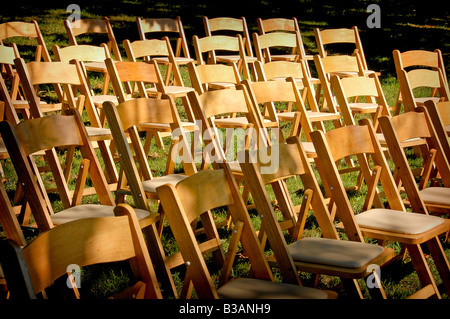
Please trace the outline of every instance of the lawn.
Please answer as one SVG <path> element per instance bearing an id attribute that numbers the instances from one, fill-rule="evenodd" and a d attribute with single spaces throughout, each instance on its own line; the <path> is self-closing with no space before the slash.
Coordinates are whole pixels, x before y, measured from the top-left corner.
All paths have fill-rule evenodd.
<path id="1" fill-rule="evenodd" d="M 202 16 L 214 17 L 219 16 L 246 17 L 251 32 L 257 32 L 256 18 L 287 17 L 297 16 L 307 53 L 316 54 L 313 28 L 326 28 L 358 26 L 370 68 L 381 72 L 381 82 L 389 105 L 393 106 L 397 97 L 398 87 L 391 50 L 397 49 L 401 51 L 413 49 L 433 50 L 439 47 L 444 55 L 444 61 L 448 60 L 449 45 L 448 6 L 435 11 L 431 2 L 409 1 L 402 0 L 388 3 L 377 1 L 347 1 L 341 2 L 329 1 L 247 1 L 244 7 L 241 2 L 230 1 L 225 5 L 218 6 L 209 2 L 191 1 L 173 1 L 167 2 L 136 0 L 126 1 L 99 1 L 93 2 L 77 1 L 81 9 L 81 18 L 98 18 L 104 15 L 109 16 L 117 39 L 123 51 L 122 41 L 128 39 L 132 41 L 138 39 L 135 17 L 168 17 L 181 16 L 189 42 L 193 35 L 204 36 Z M 21 1 L 10 5 L 0 16 L 0 23 L 17 20 L 24 21 L 37 20 L 49 49 L 56 44 L 63 47 L 69 44 L 62 22 L 71 14 L 66 11 L 66 5 L 57 7 L 52 4 Z M 127 271 L 120 264 L 83 268 L 82 293 L 93 298 L 104 298 L 122 287 L 129 280 Z M 394 262 L 382 270 L 381 276 L 388 298 L 393 299 L 403 299 L 419 288 L 419 282 L 408 257 L 403 260 Z M 164 174 L 166 152 L 153 145 L 150 151 L 149 161 L 155 175 Z M 368 14 L 365 7 L 372 2 L 379 3 L 382 12 L 380 29 L 370 29 L 365 25 Z M 3 165 L 7 179 L 5 185 L 11 197 L 16 185 L 16 173 L 7 159 Z M 168 255 L 178 250 L 167 222 L 163 233 L 162 242 Z M 336 288 L 342 298 L 346 298 L 337 278 L 322 276 L 319 284 L 320 288 Z M 22 41 L 18 43 L 22 57 L 29 61 L 34 53 L 34 41 Z M 249 266 L 244 256 L 240 255 L 236 262 L 233 274 L 245 276 L 249 271 Z M 305 236 L 320 236 L 320 231 L 313 216 L 308 217 Z M 360 191 L 351 193 L 351 202 L 357 213 L 361 208 L 364 188 Z M 175 282 L 181 288 L 185 268 L 179 267 L 173 271 Z M 297 185 L 295 181 L 289 181 L 288 188 L 294 199 L 294 204 L 300 204 L 299 196 L 295 193 Z M 305 285 L 312 285 L 315 277 L 302 272 L 301 279 Z M 226 212 L 218 210 L 213 213 L 219 222 L 226 218 Z M 409 152 L 408 157 L 415 166 L 421 165 L 420 159 L 416 159 L 413 152 Z M 357 179 L 355 174 L 346 175 L 345 183 L 350 185 Z M 51 196 L 56 211 L 62 208 L 61 204 L 56 196 Z M 260 225 L 256 212 L 250 210 L 256 229 Z M 185 83 L 189 85 L 189 78 L 186 67 L 181 69 Z M 227 238 L 231 234 L 223 227 L 219 232 Z M 448 257 L 450 257 L 450 246 L 447 242 L 444 246 Z M 389 245 L 398 252 L 400 248 L 399 244 L 393 243 Z M 83 201 L 96 202 L 96 196 L 91 196 Z M 95 82 L 100 89 L 102 78 L 96 78 Z M 85 38 L 86 42 L 99 40 L 94 38 Z M 171 140 L 165 139 L 166 150 Z M 430 262 L 434 274 L 438 276 L 436 270 Z M 279 274 L 274 267 L 275 276 L 279 278 Z M 288 132 L 289 127 L 285 126 L 283 131 Z M 449 297 L 443 292 L 444 299 Z M 368 296 L 367 289 L 363 292 Z M 360 286 L 365 286 L 363 280 Z"/>

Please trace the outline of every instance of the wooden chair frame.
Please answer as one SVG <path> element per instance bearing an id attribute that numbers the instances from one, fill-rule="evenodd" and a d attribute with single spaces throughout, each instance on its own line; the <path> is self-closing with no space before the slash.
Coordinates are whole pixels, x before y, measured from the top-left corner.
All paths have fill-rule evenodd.
<path id="1" fill-rule="evenodd" d="M 398 50 L 393 50 L 393 56 L 397 75 L 400 70 L 408 70 L 417 67 L 425 67 L 435 71 L 439 72 L 443 80 L 441 84 L 445 86 L 448 93 L 448 82 L 442 55 L 442 53 L 438 48 L 432 51 L 418 50 L 412 50 L 401 52 Z M 438 89 L 434 88 L 429 98 L 414 98 L 418 105 L 424 105 L 424 101 L 431 99 L 437 102 L 441 99 L 435 95 L 438 93 Z M 394 109 L 394 114 L 396 115 L 400 114 L 402 102 L 401 89 L 400 87 Z M 443 90 L 440 90 L 441 98 Z"/>
<path id="2" fill-rule="evenodd" d="M 14 300 L 37 299 L 37 295 L 42 292 L 45 298 L 44 289 L 52 285 L 55 280 L 67 273 L 67 266 L 74 263 L 80 267 L 95 264 L 129 260 L 134 278 L 137 282 L 131 287 L 111 297 L 112 299 L 122 298 L 143 299 L 156 298 L 161 299 L 162 295 L 151 260 L 134 211 L 130 206 L 122 204 L 114 208 L 115 217 L 91 218 L 82 219 L 70 222 L 42 233 L 29 244 L 22 248 L 14 240 L 1 241 L 0 245 L 2 254 L 0 258 L 6 277 L 10 294 L 10 298 Z M 74 282 L 73 273 L 69 273 L 68 279 Z M 75 296 L 79 297 L 78 289 L 74 286 Z M 78 240 L 73 240 L 74 236 Z"/>
<path id="3" fill-rule="evenodd" d="M 449 143 L 450 131 L 450 102 L 442 102 L 436 103 L 433 101 L 426 101 L 425 106 L 432 121 L 437 135 L 440 141 L 442 147 L 448 160 L 450 157 L 450 147 Z"/>
<path id="4" fill-rule="evenodd" d="M 100 19 L 80 19 L 72 21 L 66 20 L 63 22 L 71 45 L 78 45 L 77 37 L 81 35 L 92 33 L 97 34 L 104 34 L 107 36 L 108 40 L 106 44 L 110 53 L 112 52 L 114 59 L 118 61 L 122 61 L 122 56 L 115 37 L 112 26 L 108 17 L 103 17 Z M 109 90 L 109 84 L 106 67 L 103 62 L 91 62 L 85 64 L 86 70 L 96 72 L 100 72 L 104 74 L 103 95 L 107 95 Z"/>
<path id="5" fill-rule="evenodd" d="M 372 124 L 369 119 L 363 119 L 356 125 L 347 126 L 329 131 L 325 134 L 319 130 L 310 134 L 314 143 L 322 169 L 320 172 L 322 179 L 327 178 L 326 191 L 330 193 L 331 201 L 329 208 L 333 221 L 335 214 L 339 215 L 340 221 L 353 220 L 358 224 L 363 236 L 377 239 L 382 241 L 393 241 L 401 243 L 408 251 L 422 286 L 420 290 L 412 295 L 411 298 L 427 298 L 431 296 L 440 298 L 440 294 L 426 261 L 420 244 L 427 243 L 447 292 L 449 288 L 450 266 L 444 252 L 438 236 L 450 229 L 449 221 L 438 217 L 417 213 L 407 213 L 380 145 Z M 346 156 L 356 154 L 369 190 L 361 213 L 355 216 L 337 169 L 336 161 Z M 382 184 L 385 196 L 389 204 L 389 209 L 385 209 L 377 193 L 377 187 L 378 181 Z M 414 224 L 413 219 L 420 218 L 419 225 L 427 224 L 427 227 L 403 232 L 396 230 L 404 226 L 410 227 Z M 374 165 L 373 173 L 369 166 L 368 159 L 369 155 Z M 384 226 L 375 222 L 385 220 Z M 373 204 L 376 209 L 371 209 Z M 394 225 L 394 220 L 399 221 Z"/>
<path id="6" fill-rule="evenodd" d="M 208 36 L 201 38 L 195 35 L 193 37 L 193 43 L 195 51 L 197 63 L 200 64 L 213 64 L 224 63 L 229 65 L 236 64 L 240 73 L 243 73 L 242 79 L 251 79 L 249 66 L 252 62 L 248 60 L 245 51 L 244 43 L 241 35 L 238 34 L 234 37 L 230 36 L 218 35 Z M 216 55 L 210 55 L 210 53 L 214 51 L 224 51 L 229 53 L 232 55 L 222 55 L 219 57 Z M 205 53 L 209 53 L 206 61 L 203 56 Z"/>
<path id="7" fill-rule="evenodd" d="M 446 214 L 450 212 L 450 204 L 445 202 L 450 195 L 450 165 L 430 117 L 425 107 L 421 106 L 415 109 L 415 111 L 404 113 L 391 118 L 385 117 L 380 118 L 380 124 L 396 168 L 395 172 L 398 183 L 398 188 L 402 185 L 408 197 L 407 203 L 410 204 L 414 212 L 422 212 L 425 206 L 431 212 L 442 214 Z M 421 149 L 424 162 L 422 168 L 419 186 L 412 172 L 402 146 L 407 140 L 418 139 L 424 140 L 425 144 Z M 428 186 L 428 182 L 437 174 L 445 187 L 433 185 Z"/>
<path id="8" fill-rule="evenodd" d="M 299 297 L 302 293 L 316 292 L 321 295 L 309 298 L 336 298 L 335 294 L 330 292 L 314 290 L 299 286 L 273 282 L 273 276 L 257 239 L 243 201 L 239 194 L 237 185 L 231 174 L 230 169 L 224 164 L 221 169 L 201 171 L 176 185 L 164 185 L 157 188 L 162 204 L 167 213 L 174 235 L 184 259 L 186 260 L 186 276 L 182 291 L 182 298 L 189 298 L 194 287 L 199 298 L 238 298 L 243 295 L 252 296 L 251 298 L 264 298 L 264 294 L 268 293 L 274 298 Z M 230 244 L 226 256 L 223 252 L 220 239 L 214 225 L 211 209 L 219 206 L 228 208 L 229 213 L 233 220 L 234 227 Z M 239 242 L 248 257 L 252 268 L 252 278 L 229 279 Z M 221 265 L 220 288 L 216 289 L 201 252 L 215 250 L 215 251 L 223 256 L 224 261 Z M 205 242 L 198 244 L 197 239 L 190 225 L 200 217 L 205 225 L 210 225 L 216 233 L 214 237 Z M 250 284 L 243 289 L 235 289 L 234 287 L 246 282 Z M 216 196 L 204 197 L 205 192 L 213 190 Z M 268 285 L 268 290 L 262 289 L 260 285 Z"/>
<path id="9" fill-rule="evenodd" d="M 246 151 L 244 160 L 240 162 L 246 182 L 249 186 L 259 215 L 262 222 L 259 237 L 264 248 L 267 237 L 274 254 L 269 260 L 278 264 L 284 280 L 291 282 L 298 280 L 297 271 L 304 271 L 341 277 L 350 294 L 354 293 L 362 299 L 362 295 L 356 279 L 365 277 L 372 273 L 367 266 L 374 264 L 381 266 L 395 255 L 393 250 L 388 248 L 380 249 L 366 244 L 358 227 L 352 220 L 346 220 L 350 235 L 350 240 L 358 243 L 365 251 L 370 250 L 374 251 L 373 258 L 365 259 L 366 264 L 347 268 L 341 265 L 339 259 L 334 258 L 326 265 L 322 264 L 307 257 L 303 259 L 288 247 L 300 246 L 302 240 L 306 246 L 309 239 L 301 239 L 302 237 L 308 211 L 312 209 L 322 231 L 323 238 L 320 244 L 322 253 L 326 254 L 328 245 L 334 246 L 331 250 L 338 249 L 334 244 L 341 245 L 341 253 L 346 255 L 345 251 L 356 251 L 358 245 L 350 244 L 351 247 L 345 248 L 346 242 L 334 242 L 329 239 L 338 241 L 339 237 L 326 206 L 325 200 L 322 194 L 309 162 L 308 157 L 298 137 L 292 137 L 287 140 L 288 144 L 275 145 L 270 148 L 264 148 L 254 151 Z M 301 180 L 304 191 L 304 197 L 301 205 L 295 208 L 286 186 L 286 179 L 296 176 Z M 283 221 L 279 223 L 266 189 L 266 185 L 271 185 L 280 210 L 283 215 Z M 282 232 L 288 229 L 292 242 L 288 246 Z M 273 165 L 272 161 L 277 161 L 275 157 L 279 158 L 278 166 L 268 170 L 267 164 Z M 379 295 L 385 298 L 384 290 L 380 287 Z M 303 249 L 305 256 L 309 254 L 307 246 Z"/>

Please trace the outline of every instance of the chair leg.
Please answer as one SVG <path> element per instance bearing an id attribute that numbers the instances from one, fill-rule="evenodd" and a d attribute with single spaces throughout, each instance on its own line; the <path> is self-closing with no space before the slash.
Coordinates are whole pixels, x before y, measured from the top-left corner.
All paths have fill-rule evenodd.
<path id="1" fill-rule="evenodd" d="M 440 275 L 443 284 L 447 292 L 450 293 L 450 265 L 442 246 L 440 241 L 438 237 L 435 237 L 427 242 L 428 248 L 429 248 L 437 269 Z"/>
<path id="2" fill-rule="evenodd" d="M 441 296 L 438 290 L 430 269 L 429 268 L 424 254 L 420 245 L 408 245 L 406 247 L 408 251 L 417 274 L 420 282 L 423 288 L 430 286 L 434 289 L 434 293 L 431 297 L 441 299 Z"/>

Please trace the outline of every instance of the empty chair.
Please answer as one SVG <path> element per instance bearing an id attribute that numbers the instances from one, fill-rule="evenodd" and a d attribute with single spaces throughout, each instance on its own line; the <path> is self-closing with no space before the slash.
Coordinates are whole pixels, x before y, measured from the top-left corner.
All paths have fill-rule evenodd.
<path id="1" fill-rule="evenodd" d="M 192 85 L 193 88 L 200 94 L 206 91 L 216 89 L 235 88 L 236 85 L 240 84 L 241 80 L 236 64 L 229 65 L 217 64 L 206 64 L 196 65 L 192 62 L 187 64 L 188 69 Z"/>
<path id="2" fill-rule="evenodd" d="M 67 282 L 68 288 L 72 285 L 76 297 L 80 297 L 72 271 L 68 270 L 68 266 L 73 265 L 80 267 L 97 264 L 121 261 L 128 261 L 132 270 L 134 284 L 123 291 L 111 296 L 112 299 L 150 299 L 162 298 L 156 275 L 134 212 L 130 206 L 122 204 L 113 210 L 117 217 L 86 218 L 70 222 L 40 234 L 37 238 L 23 248 L 17 243 L 12 240 L 0 241 L 0 262 L 5 273 L 11 299 L 15 300 L 36 299 L 39 293 L 46 297 L 45 289 L 51 286 L 55 280 L 68 274 Z"/>
<path id="3" fill-rule="evenodd" d="M 86 44 L 85 35 L 100 34 L 104 36 L 106 35 L 107 41 L 106 43 L 109 51 L 114 59 L 118 61 L 123 60 L 109 18 L 103 16 L 102 19 L 77 19 L 73 21 L 65 20 L 64 23 L 65 28 L 70 44 L 75 45 L 82 44 Z M 88 71 L 99 72 L 104 74 L 104 81 L 102 94 L 104 95 L 108 94 L 109 86 L 108 77 L 106 75 L 107 71 L 104 62 L 100 61 L 94 61 L 85 64 L 85 66 Z M 88 44 L 92 44 L 90 41 Z"/>
<path id="4" fill-rule="evenodd" d="M 250 74 L 249 63 L 251 63 L 247 58 L 243 41 L 242 36 L 238 33 L 236 36 L 214 35 L 201 38 L 195 35 L 193 37 L 193 43 L 196 55 L 197 64 L 214 64 L 223 63 L 229 65 L 236 64 L 240 73 L 243 73 L 242 79 L 251 79 Z M 219 56 L 211 53 L 216 51 L 225 52 L 228 54 Z"/>
<path id="5" fill-rule="evenodd" d="M 394 164 L 399 187 L 402 186 L 407 194 L 407 201 L 411 206 L 415 212 L 420 212 L 425 205 L 430 213 L 446 214 L 450 212 L 450 167 L 449 160 L 445 153 L 430 117 L 424 106 L 415 108 L 415 111 L 404 113 L 391 118 L 387 117 L 380 118 L 380 124 Z M 420 148 L 423 160 L 420 176 L 419 185 L 413 175 L 402 145 L 406 140 L 421 139 L 425 145 Z M 428 184 L 436 174 L 440 178 L 444 187 L 438 186 L 439 182 Z M 418 200 L 420 203 L 413 203 Z"/>
<path id="6" fill-rule="evenodd" d="M 55 56 L 56 61 L 76 64 L 81 81 L 86 102 L 85 106 L 92 125 L 98 127 L 104 127 L 104 115 L 102 111 L 102 103 L 105 101 L 111 101 L 118 103 L 116 96 L 109 94 L 96 94 L 92 88 L 93 84 L 90 79 L 85 64 L 93 62 L 100 62 L 104 65 L 104 60 L 110 56 L 106 44 L 99 45 L 101 46 L 87 45 L 73 45 L 61 48 L 57 45 L 54 45 L 52 49 Z M 109 75 L 106 71 L 104 75 L 106 82 L 110 83 Z M 94 112 L 99 114 L 94 114 Z"/>
<path id="7" fill-rule="evenodd" d="M 236 18 L 226 17 L 222 17 L 208 18 L 207 16 L 203 16 L 203 23 L 205 31 L 205 36 L 220 35 L 234 35 L 239 34 L 242 38 L 243 44 L 244 42 L 246 60 L 250 64 L 253 73 L 255 71 L 253 63 L 256 61 L 256 57 L 254 56 L 253 51 L 250 34 L 245 17 Z M 224 62 L 230 61 L 230 59 L 235 59 L 237 57 L 222 57 L 220 52 L 211 51 L 210 54 L 214 56 L 213 59 Z M 255 77 L 257 75 L 254 73 Z"/>
<path id="8" fill-rule="evenodd" d="M 157 200 L 156 188 L 160 185 L 168 183 L 175 184 L 196 172 L 195 162 L 190 158 L 190 153 L 184 154 L 182 163 L 184 170 L 184 174 L 175 174 L 174 169 L 177 158 L 176 153 L 182 144 L 182 149 L 188 150 L 186 137 L 181 124 L 174 100 L 165 94 L 161 99 L 139 98 L 123 102 L 116 106 L 110 102 L 105 102 L 104 108 L 114 139 L 117 150 L 120 155 L 121 172 L 125 175 L 121 176 L 116 195 L 116 201 L 123 201 L 125 195 L 131 194 L 136 207 L 146 210 L 150 210 L 148 199 Z M 145 130 L 147 125 L 155 125 L 166 126 L 174 135 L 167 159 L 166 170 L 162 176 L 153 176 L 144 148 L 139 137 L 138 131 Z M 164 220 L 164 212 L 160 210 L 160 221 L 158 225 L 158 230 L 161 234 Z M 129 145 L 128 137 L 131 141 Z"/>
<path id="9" fill-rule="evenodd" d="M 294 17 L 290 19 L 282 18 L 273 18 L 265 19 L 257 18 L 258 29 L 260 34 L 264 34 L 272 32 L 279 32 L 298 33 L 300 36 L 300 40 L 302 40 L 300 29 L 298 23 L 297 18 Z M 293 61 L 295 58 L 295 52 L 290 52 L 293 54 L 288 54 L 270 55 L 270 50 L 266 55 L 272 57 L 269 59 L 273 61 L 282 60 Z M 303 51 L 302 56 L 307 60 L 312 60 L 314 56 L 310 55 L 306 55 L 304 51 L 304 46 L 302 41 L 300 46 Z"/>
<path id="10" fill-rule="evenodd" d="M 97 157 L 87 135 L 84 125 L 76 109 L 68 109 L 68 115 L 54 115 L 31 119 L 21 122 L 15 126 L 5 121 L 0 123 L 0 134 L 5 137 L 5 144 L 24 192 L 24 203 L 30 206 L 33 216 L 40 231 L 45 231 L 74 220 L 92 217 L 104 217 L 113 216 L 114 199 L 109 189 Z M 164 255 L 155 224 L 159 219 L 158 213 L 136 208 L 135 212 L 141 228 L 145 233 L 146 242 L 154 264 L 162 266 L 155 266 L 158 273 L 158 278 L 168 294 L 174 290 L 172 279 L 168 270 L 164 266 Z M 69 146 L 78 147 L 81 159 L 74 173 L 77 179 L 74 191 L 69 188 L 68 184 L 70 180 L 66 180 L 56 150 L 56 146 L 61 150 Z M 45 183 L 33 155 L 45 150 L 46 160 L 51 170 L 51 176 L 57 186 L 53 191 L 59 195 L 63 208 L 56 212 L 52 206 L 46 188 L 53 186 Z M 83 204 L 82 198 L 88 175 L 94 188 L 98 204 Z"/>
<path id="11" fill-rule="evenodd" d="M 420 61 L 412 62 L 408 59 L 412 53 L 408 51 L 405 55 L 406 62 L 403 64 L 403 55 L 398 50 L 394 50 L 393 54 L 396 67 L 397 76 L 399 84 L 399 95 L 396 104 L 395 114 L 399 114 L 402 103 L 405 112 L 412 111 L 416 107 L 431 99 L 436 102 L 443 101 L 449 101 L 450 97 L 450 92 L 448 86 L 448 82 L 446 78 L 444 78 L 445 74 L 442 70 L 442 68 L 436 67 L 436 63 L 427 64 L 428 61 Z M 416 97 L 416 90 L 420 88 L 421 88 L 429 91 L 426 97 Z M 417 65 L 434 66 L 431 68 L 413 68 L 411 71 L 408 67 L 419 64 Z M 434 59 L 438 59 L 439 53 L 434 51 Z"/>
<path id="12" fill-rule="evenodd" d="M 354 26 L 349 29 L 344 28 L 319 30 L 319 28 L 315 28 L 314 31 L 317 46 L 319 54 L 322 58 L 328 56 L 329 52 L 333 52 L 329 47 L 335 44 L 347 43 L 353 45 L 353 51 L 351 52 L 356 54 L 360 57 L 363 68 L 364 74 L 374 73 L 375 71 L 369 70 L 365 54 L 363 48 L 359 33 L 358 27 Z"/>
<path id="13" fill-rule="evenodd" d="M 333 215 L 333 221 L 335 214 L 345 225 L 345 220 L 354 220 L 358 225 L 363 236 L 377 239 L 383 243 L 387 241 L 399 242 L 407 249 L 421 284 L 421 289 L 409 297 L 419 298 L 440 297 L 440 293 L 432 276 L 421 247 L 422 242 L 427 244 L 445 287 L 449 292 L 450 276 L 450 267 L 442 247 L 438 236 L 448 231 L 450 227 L 449 221 L 442 218 L 418 212 L 416 213 L 407 212 L 403 203 L 387 162 L 385 158 L 370 120 L 364 119 L 357 124 L 334 129 L 325 133 L 321 131 L 312 132 L 311 137 L 315 146 L 321 166 L 320 175 L 328 181 L 325 187 L 326 193 L 331 195 L 332 204 L 329 208 Z M 356 155 L 367 186 L 367 192 L 361 213 L 355 214 L 338 172 L 336 162 L 342 158 L 351 154 Z M 381 201 L 378 186 L 380 182 L 387 200 L 389 209 Z"/>
<path id="14" fill-rule="evenodd" d="M 190 62 L 195 62 L 195 60 L 191 57 L 189 48 L 183 25 L 180 17 L 178 16 L 175 18 L 145 18 L 137 17 L 136 19 L 140 40 L 153 39 L 163 34 L 171 38 L 175 37 L 176 46 L 172 46 L 173 51 L 175 54 L 175 60 L 178 65 L 184 65 Z M 167 58 L 163 57 L 158 57 L 157 60 L 161 63 L 167 62 Z"/>
<path id="15" fill-rule="evenodd" d="M 447 93 L 448 91 L 448 82 L 446 74 L 445 66 L 443 62 L 442 52 L 438 49 L 433 51 L 417 50 L 411 50 L 403 52 L 395 49 L 393 52 L 394 61 L 398 79 L 400 70 L 408 71 L 414 69 L 423 69 L 432 70 L 439 74 L 437 77 L 442 81 L 441 85 L 447 88 Z M 414 96 L 414 101 L 419 105 L 424 105 L 425 100 L 433 100 L 436 102 L 440 101 L 440 98 L 445 96 L 443 93 L 445 89 L 435 87 L 429 93 L 429 97 L 418 97 Z M 399 114 L 403 103 L 401 93 L 401 88 L 400 86 L 395 107 L 395 115 Z M 429 74 L 430 77 L 433 72 L 423 72 L 423 74 Z M 437 94 L 439 92 L 440 97 Z M 423 76 L 425 75 L 418 75 Z M 448 100 L 448 93 L 447 97 Z"/>
<path id="16" fill-rule="evenodd" d="M 237 185 L 227 168 L 214 170 L 204 170 L 175 185 L 163 185 L 157 188 L 162 205 L 167 214 L 171 228 L 183 258 L 186 262 L 186 271 L 185 278 L 181 293 L 181 298 L 190 298 L 193 288 L 200 299 L 209 298 L 241 299 L 280 298 L 295 298 L 320 299 L 337 298 L 334 292 L 299 286 L 298 282 L 291 284 L 275 282 L 263 252 L 259 244 L 250 219 L 247 214 L 247 209 L 238 191 Z M 226 255 L 223 250 L 220 238 L 212 218 L 211 210 L 217 207 L 226 207 L 233 220 L 233 229 L 232 236 Z M 240 243 L 251 264 L 252 278 L 230 278 L 235 256 Z M 214 284 L 203 255 L 205 248 L 223 256 L 218 288 Z M 198 218 L 215 233 L 206 241 L 199 244 L 191 226 Z M 216 196 L 204 196 L 211 192 Z"/>
<path id="17" fill-rule="evenodd" d="M 53 112 L 64 112 L 68 109 L 76 109 L 81 113 L 85 107 L 92 125 L 86 126 L 86 130 L 91 141 L 95 142 L 100 150 L 105 167 L 105 174 L 109 184 L 113 184 L 117 183 L 117 172 L 111 152 L 109 148 L 109 141 L 113 139 L 110 130 L 102 127 L 95 109 L 92 103 L 85 103 L 85 97 L 90 95 L 89 89 L 85 84 L 83 87 L 83 74 L 81 70 L 77 69 L 76 65 L 63 62 L 30 62 L 26 64 L 22 59 L 16 59 L 15 64 L 20 77 L 25 94 L 29 102 L 30 108 L 30 115 L 34 118 L 45 116 Z M 59 85 L 64 92 L 64 96 L 55 103 L 44 104 L 39 102 L 35 87 L 42 85 L 51 83 Z M 75 96 L 77 86 L 80 90 L 81 95 Z M 65 172 L 66 178 L 70 172 L 66 167 Z M 71 155 L 65 161 L 72 161 Z"/>
<path id="18" fill-rule="evenodd" d="M 371 273 L 369 265 L 376 265 L 381 266 L 395 255 L 393 250 L 365 243 L 357 225 L 348 220 L 348 230 L 350 241 L 340 240 L 329 214 L 319 186 L 299 137 L 288 138 L 288 144 L 273 145 L 269 148 L 261 148 L 255 151 L 246 151 L 240 162 L 246 182 L 249 186 L 256 208 L 261 219 L 261 227 L 258 234 L 264 248 L 267 239 L 273 252 L 269 259 L 272 263 L 277 264 L 284 280 L 295 280 L 297 272 L 301 271 L 341 277 L 349 294 L 359 297 L 363 297 L 355 279 L 366 277 Z M 287 188 L 287 179 L 297 177 L 303 186 L 304 194 L 301 204 L 295 208 Z M 307 212 L 312 209 L 320 227 L 323 238 L 314 238 L 308 237 L 304 234 Z M 272 189 L 280 211 L 282 215 L 282 221 L 274 210 L 267 188 Z M 285 236 L 282 232 L 287 230 L 291 243 L 287 244 Z M 381 286 L 378 293 L 385 297 Z M 336 250 L 339 254 L 335 255 Z"/>
<path id="19" fill-rule="evenodd" d="M 149 93 L 158 97 L 165 93 L 169 94 L 166 90 L 161 74 L 159 71 L 157 62 L 154 59 L 149 62 L 115 61 L 107 58 L 106 63 L 113 87 L 115 93 L 120 103 L 122 103 L 129 99 L 127 94 L 132 92 L 131 82 L 137 87 L 139 95 L 140 98 L 149 97 Z M 156 144 L 161 148 L 165 148 L 162 138 L 171 135 L 170 127 L 156 123 L 151 126 L 149 122 L 145 127 L 147 134 L 144 150 L 148 153 L 151 143 L 152 137 L 155 137 Z M 189 103 L 184 103 L 187 122 L 182 122 L 186 129 L 191 130 L 195 129 L 193 114 Z M 149 89 L 145 85 L 153 85 Z M 144 130 L 144 125 L 139 128 Z"/>

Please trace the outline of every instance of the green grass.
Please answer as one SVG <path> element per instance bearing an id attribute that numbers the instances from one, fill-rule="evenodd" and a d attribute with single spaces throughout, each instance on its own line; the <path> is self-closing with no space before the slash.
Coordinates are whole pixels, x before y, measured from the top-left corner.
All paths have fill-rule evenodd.
<path id="1" fill-rule="evenodd" d="M 252 1 L 257 10 L 243 12 L 238 14 L 246 17 L 252 32 L 256 32 L 255 17 L 291 17 L 295 8 L 302 15 L 298 17 L 305 46 L 309 53 L 316 53 L 313 28 L 318 27 L 323 28 L 359 25 L 370 68 L 382 71 L 381 82 L 389 106 L 395 105 L 398 89 L 391 53 L 394 48 L 402 50 L 416 48 L 431 50 L 439 47 L 444 53 L 444 60 L 448 55 L 448 41 L 442 42 L 448 32 L 448 28 L 445 10 L 428 16 L 416 2 L 417 10 L 405 10 L 398 4 L 398 8 L 389 4 L 380 4 L 384 13 L 381 30 L 371 30 L 364 28 L 367 15 L 363 12 L 369 2 L 351 3 L 355 9 L 330 1 L 312 2 L 298 2 L 292 8 L 268 1 Z M 120 48 L 123 50 L 121 43 L 124 39 L 136 40 L 138 36 L 134 16 L 152 17 L 181 15 L 189 41 L 194 34 L 203 35 L 201 16 L 236 16 L 230 9 L 222 8 L 220 12 L 200 3 L 172 2 L 168 4 L 151 1 L 123 1 L 121 5 L 110 5 L 106 2 L 100 2 L 96 5 L 79 1 L 82 11 L 82 18 L 97 18 L 107 14 L 111 19 Z M 62 22 L 69 15 L 64 8 L 54 8 L 44 4 L 38 8 L 26 2 L 14 4 L 0 18 L 0 23 L 15 20 L 29 21 L 36 18 L 49 48 L 56 44 L 62 47 L 69 44 Z M 83 268 L 81 293 L 87 298 L 105 298 L 117 291 L 129 282 L 129 270 L 120 263 L 116 264 Z M 388 297 L 392 299 L 404 299 L 418 288 L 419 282 L 408 256 L 405 260 L 394 262 L 382 270 L 381 278 Z M 152 145 L 149 160 L 154 176 L 163 175 L 167 152 Z M 2 163 L 6 178 L 5 186 L 11 198 L 16 187 L 17 179 L 14 169 L 8 159 Z M 162 238 L 165 253 L 169 255 L 179 250 L 169 226 L 166 221 Z M 249 263 L 239 250 L 233 271 L 235 276 L 247 276 L 249 272 Z M 27 61 L 33 58 L 35 43 L 31 40 L 12 39 L 18 43 L 21 54 Z M 361 190 L 349 192 L 351 204 L 356 213 L 361 211 L 366 188 L 362 186 Z M 346 296 L 339 286 L 339 279 L 334 277 L 320 276 L 319 288 L 336 288 L 342 298 Z M 305 236 L 320 236 L 320 230 L 312 213 L 307 218 Z M 302 192 L 295 193 L 302 184 L 291 178 L 288 182 L 288 189 L 292 196 L 295 205 L 300 204 Z M 177 288 L 181 290 L 184 277 L 184 267 L 180 266 L 172 271 Z M 102 78 L 91 75 L 91 81 L 96 92 L 101 92 Z M 62 210 L 62 205 L 57 195 L 51 194 L 50 198 L 55 211 Z M 420 167 L 421 161 L 413 152 L 408 151 L 408 158 L 413 166 Z M 303 272 L 300 277 L 305 285 L 312 285 L 315 277 Z M 355 183 L 356 174 L 348 174 L 344 179 L 344 184 L 349 187 Z M 260 222 L 255 211 L 251 209 L 250 214 L 255 228 L 259 230 Z M 214 211 L 214 218 L 222 222 L 226 217 L 226 213 L 219 209 Z M 191 84 L 186 68 L 182 66 L 181 71 L 186 86 Z M 104 41 L 100 36 L 84 37 L 83 42 Z M 215 268 L 211 258 L 209 259 L 213 277 L 218 278 L 219 269 Z M 83 199 L 84 203 L 98 203 L 96 196 L 90 196 Z M 221 227 L 218 232 L 226 238 L 230 236 L 230 230 Z M 389 245 L 399 253 L 401 247 L 395 242 Z M 450 245 L 444 242 L 444 248 L 448 257 L 450 256 Z M 56 99 L 50 87 L 46 96 L 50 99 Z M 281 274 L 274 267 L 273 271 L 276 278 L 281 281 Z M 439 277 L 431 260 L 429 260 L 434 276 Z M 50 187 L 52 181 L 50 177 L 46 177 L 46 182 Z M 283 132 L 289 132 L 290 126 L 283 126 Z M 171 139 L 165 139 L 166 151 Z M 76 157 L 75 166 L 79 165 L 79 157 Z M 71 181 L 70 188 L 74 187 L 76 181 Z M 368 297 L 368 291 L 364 288 L 364 294 Z M 152 206 L 156 211 L 157 206 L 154 202 Z M 411 45 L 410 39 L 417 40 Z M 83 113 L 83 117 L 87 122 L 87 116 Z M 75 177 L 75 168 L 71 176 Z M 268 247 L 267 254 L 272 253 Z M 63 281 L 60 286 L 66 287 Z M 449 298 L 444 292 L 443 297 Z M 128 201 L 133 204 L 132 198 Z"/>

